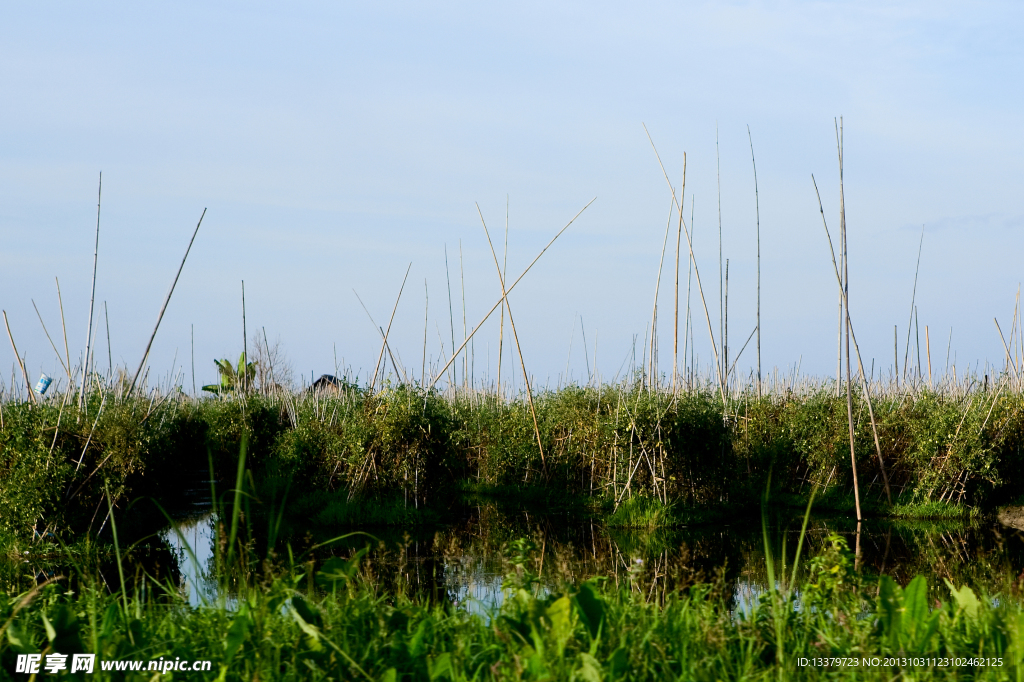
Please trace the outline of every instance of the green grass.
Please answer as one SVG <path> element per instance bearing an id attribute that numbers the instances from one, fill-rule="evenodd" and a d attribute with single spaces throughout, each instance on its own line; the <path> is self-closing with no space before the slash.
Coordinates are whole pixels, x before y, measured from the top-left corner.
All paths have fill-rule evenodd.
<path id="1" fill-rule="evenodd" d="M 828 550 L 806 561 L 795 588 L 768 593 L 737 606 L 725 584 L 706 583 L 678 592 L 662 591 L 639 566 L 615 583 L 601 579 L 566 585 L 542 595 L 533 590 L 529 544 L 520 544 L 501 607 L 481 617 L 406 588 L 383 593 L 375 575 L 359 566 L 359 554 L 315 564 L 302 562 L 255 574 L 233 587 L 233 600 L 192 608 L 172 588 L 155 584 L 120 595 L 81 575 L 73 591 L 63 580 L 4 600 L 0 606 L 0 669 L 11 676 L 17 653 L 95 653 L 102 660 L 211 660 L 211 672 L 188 679 L 352 680 L 449 680 L 890 679 L 901 674 L 917 679 L 1015 679 L 1024 672 L 1024 608 L 1011 595 L 977 595 L 968 588 L 926 584 L 920 577 L 902 588 L 887 578 L 867 582 L 853 572 L 846 544 L 834 539 Z M 974 668 L 900 665 L 829 669 L 798 665 L 799 659 L 820 657 L 887 658 L 975 657 L 1001 660 L 1001 667 Z M 89 679 L 149 679 L 153 674 L 98 673 Z"/>
<path id="2" fill-rule="evenodd" d="M 125 398 L 116 384 L 90 393 L 79 411 L 77 397 L 55 394 L 39 405 L 0 398 L 0 509 L 0 535 L 28 540 L 54 533 L 67 543 L 105 526 L 105 489 L 109 487 L 124 539 L 146 537 L 165 522 L 153 499 L 168 511 L 185 504 L 181 491 L 202 483 L 211 469 L 225 491 L 236 478 L 236 454 L 244 436 L 249 452 L 244 473 L 256 481 L 246 502 L 258 514 L 284 500 L 320 514 L 323 525 L 426 523 L 432 514 L 443 516 L 458 496 L 481 496 L 608 515 L 612 524 L 690 524 L 751 505 L 772 475 L 774 499 L 795 501 L 814 484 L 822 489 L 818 507 L 848 514 L 853 508 L 846 407 L 829 385 L 811 386 L 798 395 L 736 393 L 724 406 L 717 392 L 701 389 L 676 395 L 628 383 L 595 387 L 572 386 L 535 395 L 543 458 L 524 395 L 508 402 L 482 392 L 425 393 L 418 387 L 388 384 L 373 396 L 352 385 L 335 395 L 248 394 L 196 399 L 177 392 Z M 862 401 L 855 404 L 855 448 L 866 515 L 946 517 L 975 513 L 1015 499 L 1024 485 L 1024 394 L 949 392 L 879 393 L 874 406 L 880 444 L 892 490 L 900 493 L 893 508 L 885 501 L 873 433 Z M 645 499 L 663 499 L 665 510 L 646 505 Z"/>

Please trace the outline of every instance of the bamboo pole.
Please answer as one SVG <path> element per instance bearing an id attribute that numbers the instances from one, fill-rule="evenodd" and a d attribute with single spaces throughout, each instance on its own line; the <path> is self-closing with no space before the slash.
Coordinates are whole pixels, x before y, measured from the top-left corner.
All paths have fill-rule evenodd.
<path id="1" fill-rule="evenodd" d="M 550 247 L 568 228 L 596 199 L 596 197 L 586 205 L 555 235 L 511 285 L 507 289 L 503 295 L 484 316 L 478 324 L 469 332 L 469 336 L 452 356 L 443 368 L 439 371 L 438 376 L 446 371 L 450 365 L 451 366 L 458 354 L 464 349 L 468 342 L 498 307 L 504 304 L 507 296 L 523 278 Z M 428 388 L 432 388 L 436 381 L 436 377 Z"/>
<path id="2" fill-rule="evenodd" d="M 760 322 L 761 316 L 761 275 L 760 267 L 761 261 L 760 238 L 759 211 L 759 197 L 756 170 L 756 164 L 752 142 L 752 138 L 749 125 L 748 126 L 748 138 L 750 142 L 755 189 L 755 195 L 757 247 L 757 316 L 756 320 L 757 342 L 756 346 L 757 352 L 757 386 L 756 393 L 758 397 L 761 397 L 761 326 Z"/>
<path id="3" fill-rule="evenodd" d="M 859 372 L 862 382 L 862 387 L 868 407 L 874 441 L 882 475 L 884 487 L 889 503 L 892 503 L 891 491 L 882 455 L 869 387 L 865 378 L 862 360 L 851 319 L 850 328 L 850 333 L 857 357 Z M 830 250 L 834 272 L 845 302 L 845 294 L 842 290 L 843 281 L 837 263 L 834 249 L 821 204 L 820 194 L 817 188 L 812 174 L 812 178 L 818 198 L 825 231 Z"/>
<path id="4" fill-rule="evenodd" d="M 241 280 L 241 293 L 242 311 L 243 333 L 243 361 L 241 369 L 242 373 L 240 387 L 243 393 L 248 391 L 248 366 L 249 360 L 247 350 L 247 332 L 245 307 L 244 280 Z"/>
<path id="5" fill-rule="evenodd" d="M 59 306 L 61 317 L 63 337 L 65 348 L 65 357 L 67 361 L 66 367 L 68 371 L 68 377 L 69 381 L 68 390 L 70 390 L 73 383 L 70 359 L 67 338 L 66 326 L 61 294 L 59 286 L 59 279 L 55 277 L 56 289 L 57 289 Z"/>
<path id="6" fill-rule="evenodd" d="M 698 285 L 698 289 L 704 309 L 713 351 L 720 393 L 723 403 L 724 410 L 726 403 L 725 389 L 723 379 L 723 370 L 714 336 L 708 308 L 703 291 L 698 269 L 693 252 L 692 239 L 685 222 L 683 222 L 683 230 L 687 240 L 689 253 Z M 647 131 L 648 137 L 667 183 L 674 196 L 674 191 L 653 141 Z M 682 205 L 677 203 L 677 207 L 682 213 Z"/>
<path id="7" fill-rule="evenodd" d="M 15 357 L 21 370 L 28 392 L 34 403 L 38 404 L 38 400 L 32 388 L 24 363 L 17 350 L 9 325 L 6 313 L 4 309 L 2 312 L 5 324 Z"/>
<path id="8" fill-rule="evenodd" d="M 427 345 L 428 322 L 429 312 L 429 293 L 426 277 L 424 281 L 425 289 L 425 312 L 423 352 L 421 368 L 421 374 L 420 381 L 421 385 L 425 383 L 426 351 Z"/>
<path id="9" fill-rule="evenodd" d="M 98 245 L 100 222 L 101 192 L 102 190 L 102 172 L 100 172 L 99 177 L 96 229 L 94 253 L 94 262 L 92 278 L 92 291 L 91 295 L 87 329 L 86 349 L 83 367 L 82 390 L 79 401 L 79 408 L 82 409 L 85 399 L 90 363 L 92 331 L 96 279 L 98 258 Z"/>
<path id="10" fill-rule="evenodd" d="M 677 390 L 678 356 L 679 278 L 679 266 L 682 231 L 682 207 L 685 202 L 686 160 L 686 152 L 683 152 L 683 176 L 680 194 L 680 218 L 677 230 L 677 238 L 675 258 L 674 316 L 673 339 L 673 357 L 672 390 L 674 396 Z"/>
<path id="11" fill-rule="evenodd" d="M 535 408 L 529 376 L 524 361 L 507 294 L 504 277 L 501 272 L 494 248 L 481 211 L 477 203 L 477 208 L 494 261 L 502 291 L 502 299 L 507 310 L 510 324 L 520 360 L 536 437 L 542 463 L 543 473 L 547 479 L 546 461 Z"/>
<path id="12" fill-rule="evenodd" d="M 374 372 L 373 379 L 369 388 L 369 393 L 372 394 L 380 367 L 384 357 L 385 350 L 390 351 L 387 347 L 387 340 L 404 288 L 412 263 L 410 262 L 404 277 L 390 318 L 388 327 L 386 332 L 382 332 L 383 340 L 382 346 Z M 392 361 L 394 365 L 394 359 L 392 355 Z"/>
<path id="13" fill-rule="evenodd" d="M 923 244 L 924 230 L 923 225 L 919 245 L 919 251 L 917 259 L 917 263 L 915 269 L 915 275 L 912 296 L 912 302 L 908 324 L 907 340 L 906 344 L 904 362 L 904 381 L 906 384 L 906 373 L 909 355 L 909 346 L 911 331 L 911 327 L 914 321 L 914 315 L 916 308 L 916 287 L 918 279 L 920 261 Z"/>
<path id="14" fill-rule="evenodd" d="M 926 351 L 928 374 L 929 390 L 933 390 L 932 371 L 930 352 L 930 344 L 929 327 L 927 324 L 925 328 L 926 332 Z"/>
<path id="15" fill-rule="evenodd" d="M 36 312 L 44 332 L 60 363 L 68 374 L 70 379 L 70 373 L 67 366 L 64 363 L 64 359 L 60 357 L 59 353 L 46 328 L 38 308 L 34 302 L 32 299 L 31 301 Z"/>
<path id="16" fill-rule="evenodd" d="M 850 314 L 848 296 L 848 255 L 843 183 L 843 138 L 841 130 L 837 130 L 837 139 L 839 155 L 840 197 L 840 214 L 841 246 L 843 254 L 843 276 L 842 280 L 843 298 L 845 313 L 845 347 L 846 369 L 846 388 L 851 461 L 855 498 L 856 511 L 858 523 L 862 520 L 855 452 L 855 440 L 852 403 L 851 368 L 849 346 L 850 326 Z"/>
<path id="17" fill-rule="evenodd" d="M 460 271 L 460 280 L 462 303 L 462 312 L 464 332 L 464 339 L 468 340 L 466 336 L 467 332 L 466 307 L 465 296 L 463 257 L 461 240 L 460 238 L 459 243 Z M 467 353 L 463 358 L 463 385 L 464 391 L 468 391 L 469 385 L 468 381 L 469 375 L 469 354 Z"/>
<path id="18" fill-rule="evenodd" d="M 454 321 L 449 268 L 446 245 L 445 243 L 444 251 L 445 255 L 446 277 L 448 291 L 451 340 L 453 351 L 455 348 L 454 325 Z M 454 388 L 457 377 L 457 371 L 456 367 L 452 367 L 452 372 L 449 382 L 450 388 Z M 457 353 L 453 353 L 452 359 L 457 358 Z"/>
<path id="19" fill-rule="evenodd" d="M 649 387 L 656 390 L 657 374 L 657 364 L 655 356 L 656 349 L 657 325 L 657 317 L 658 299 L 660 291 L 660 283 L 669 233 L 674 212 L 674 205 L 675 197 L 673 192 L 673 201 L 670 205 L 669 215 L 663 241 L 663 246 L 660 258 L 652 313 L 650 348 L 650 358 Z"/>
<path id="20" fill-rule="evenodd" d="M 131 394 L 146 362 L 153 342 L 174 290 L 202 222 L 207 209 L 204 208 L 187 248 L 177 272 L 159 313 L 154 329 L 148 341 L 139 366 L 136 371 L 125 395 L 126 399 Z"/>
<path id="21" fill-rule="evenodd" d="M 504 323 L 505 309 L 503 305 L 500 311 L 500 315 L 497 377 L 497 385 L 499 402 L 503 402 L 503 393 L 501 381 L 501 371 L 503 355 Z M 502 274 L 502 278 L 504 278 L 507 270 L 507 251 L 509 220 L 509 198 L 507 194 L 506 200 L 505 233 Z"/>
<path id="22" fill-rule="evenodd" d="M 111 377 L 113 376 L 112 371 L 112 353 L 110 340 L 109 319 L 106 300 L 104 302 L 104 311 L 106 331 L 108 351 L 108 372 Z"/>

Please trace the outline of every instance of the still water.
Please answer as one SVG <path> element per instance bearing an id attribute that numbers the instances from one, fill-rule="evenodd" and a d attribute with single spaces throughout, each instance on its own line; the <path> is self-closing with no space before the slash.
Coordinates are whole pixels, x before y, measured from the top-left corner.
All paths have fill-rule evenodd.
<path id="1" fill-rule="evenodd" d="M 494 504 L 467 506 L 457 521 L 434 527 L 409 530 L 370 528 L 311 554 L 319 562 L 332 555 L 346 557 L 367 546 L 370 550 L 361 563 L 363 572 L 383 590 L 416 591 L 483 615 L 501 603 L 503 578 L 512 571 L 518 539 L 528 540 L 527 568 L 539 577 L 539 590 L 550 590 L 600 575 L 655 598 L 698 582 L 713 582 L 732 595 L 735 609 L 746 610 L 767 586 L 765 538 L 760 517 L 741 518 L 732 523 L 640 532 L 606 528 L 598 521 L 582 516 L 503 508 Z M 989 591 L 1024 588 L 1024 533 L 1000 525 L 994 520 L 968 522 L 868 520 L 859 525 L 845 518 L 813 516 L 805 536 L 801 566 L 831 545 L 830 534 L 845 539 L 857 570 L 868 579 L 887 573 L 903 585 L 919 573 L 927 576 L 932 587 L 941 587 L 944 579 Z M 209 512 L 185 516 L 161 535 L 176 557 L 178 582 L 194 606 L 218 598 L 218 586 L 213 574 L 216 517 Z M 791 573 L 802 521 L 798 510 L 772 510 L 764 518 L 777 576 Z"/>

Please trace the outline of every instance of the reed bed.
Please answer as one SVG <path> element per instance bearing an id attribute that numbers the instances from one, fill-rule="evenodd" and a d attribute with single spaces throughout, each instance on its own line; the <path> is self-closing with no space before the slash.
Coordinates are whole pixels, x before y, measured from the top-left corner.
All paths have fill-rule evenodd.
<path id="1" fill-rule="evenodd" d="M 667 511 L 753 506 L 769 480 L 776 494 L 800 495 L 817 486 L 826 502 L 848 499 L 851 485 L 846 401 L 833 382 L 812 380 L 793 373 L 786 378 L 772 373 L 760 390 L 732 383 L 724 394 L 712 381 L 680 380 L 674 391 L 639 374 L 615 384 L 568 385 L 535 392 L 532 400 L 476 388 L 454 387 L 441 391 L 385 380 L 374 391 L 347 381 L 326 390 L 290 392 L 269 388 L 202 398 L 187 395 L 174 385 L 129 394 L 125 379 L 93 382 L 86 394 L 58 390 L 36 404 L 8 390 L 0 403 L 0 533 L 23 540 L 54 533 L 70 537 L 103 529 L 110 514 L 103 503 L 108 488 L 116 510 L 137 521 L 158 513 L 149 498 L 169 507 L 182 489 L 235 478 L 238 449 L 244 437 L 248 445 L 247 474 L 260 497 L 293 501 L 316 494 L 327 523 L 347 523 L 345 507 L 363 503 L 414 511 L 445 508 L 454 494 L 468 489 L 526 496 L 538 490 L 622 517 L 642 508 L 634 523 L 659 525 L 680 520 Z M 933 385 L 871 381 L 872 411 L 861 393 L 853 398 L 854 446 L 866 508 L 874 513 L 913 515 L 915 509 L 986 508 L 1015 500 L 1023 483 L 1024 395 L 1011 373 L 988 378 L 953 377 Z M 885 499 L 880 466 L 883 461 L 894 496 L 893 505 Z M 417 515 L 401 512 L 389 522 L 405 523 Z"/>

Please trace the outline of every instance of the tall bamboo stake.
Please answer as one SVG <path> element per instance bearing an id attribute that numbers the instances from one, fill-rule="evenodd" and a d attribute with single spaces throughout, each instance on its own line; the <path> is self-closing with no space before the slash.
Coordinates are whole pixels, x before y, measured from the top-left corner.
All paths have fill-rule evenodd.
<path id="1" fill-rule="evenodd" d="M 467 329 L 465 293 L 463 260 L 462 247 L 460 238 L 459 243 L 460 269 L 460 278 L 462 301 L 462 306 L 464 333 L 464 339 L 466 339 Z M 464 390 L 468 389 L 469 363 L 469 358 L 467 354 L 463 356 L 463 382 Z"/>
<path id="2" fill-rule="evenodd" d="M 760 322 L 761 302 L 761 294 L 760 261 L 761 257 L 760 244 L 759 211 L 759 197 L 756 170 L 756 164 L 752 142 L 752 138 L 749 125 L 748 126 L 748 138 L 750 141 L 755 189 L 755 196 L 757 244 L 757 316 L 756 320 L 757 340 L 757 388 L 756 393 L 759 398 L 761 395 L 761 326 Z"/>
<path id="3" fill-rule="evenodd" d="M 685 202 L 686 163 L 686 153 L 684 151 L 683 176 L 680 194 L 680 218 L 677 230 L 677 239 L 675 257 L 674 315 L 673 340 L 673 357 L 672 390 L 674 396 L 676 394 L 678 369 L 678 337 L 679 297 L 679 267 L 682 226 L 682 209 Z"/>
<path id="4" fill-rule="evenodd" d="M 684 331 L 684 353 L 683 351 L 684 364 L 687 364 L 687 350 L 690 350 L 692 357 L 691 296 L 691 291 L 693 260 L 688 258 L 687 298 L 686 305 L 686 317 Z M 695 226 L 694 219 L 695 211 L 694 207 L 695 201 L 693 197 L 691 199 L 691 220 L 690 227 L 691 235 L 695 230 Z M 687 383 L 688 389 L 692 387 L 692 363 L 690 363 L 687 375 Z"/>
<path id="5" fill-rule="evenodd" d="M 876 452 L 880 467 L 885 491 L 888 501 L 892 505 L 892 497 L 884 461 L 881 451 L 876 421 L 874 415 L 870 389 L 866 379 L 862 358 L 851 318 L 850 327 L 850 337 L 853 342 L 858 362 L 859 373 L 866 402 L 867 402 Z M 842 277 L 836 261 L 836 257 L 827 223 L 822 209 L 823 225 L 829 246 L 833 268 L 837 282 L 842 292 Z M 814 184 L 820 207 L 821 207 L 821 200 L 812 174 L 812 180 Z"/>
<path id="6" fill-rule="evenodd" d="M 670 207 L 659 265 L 652 314 L 650 348 L 650 360 L 649 385 L 652 389 L 656 388 L 657 376 L 656 348 L 658 299 L 660 291 L 660 281 L 664 262 L 664 258 L 667 246 L 667 242 L 675 207 L 675 197 L 673 191 L 673 199 Z"/>
<path id="7" fill-rule="evenodd" d="M 723 370 L 714 336 L 709 311 L 699 275 L 699 270 L 695 261 L 692 244 L 692 239 L 689 231 L 684 221 L 683 226 L 684 234 L 687 238 L 689 253 L 693 265 L 699 292 L 705 313 L 714 357 L 720 393 L 723 403 L 723 410 L 726 404 L 725 389 L 723 379 Z M 652 139 L 644 126 L 667 184 L 674 197 L 674 190 Z"/>
<path id="8" fill-rule="evenodd" d="M 930 352 L 930 345 L 929 328 L 926 324 L 926 351 L 928 374 L 929 389 L 931 390 L 933 387 L 932 376 L 932 372 Z"/>
<path id="9" fill-rule="evenodd" d="M 240 387 L 243 392 L 247 392 L 248 388 L 247 384 L 248 372 L 247 335 L 244 288 L 244 280 L 241 280 L 241 287 L 242 314 L 243 330 L 243 361 L 241 369 L 242 373 Z"/>
<path id="10" fill-rule="evenodd" d="M 725 336 L 724 327 L 725 323 L 724 318 L 724 277 L 721 199 L 720 166 L 719 141 L 718 125 L 716 120 L 716 166 L 718 209 L 719 243 L 719 265 L 720 285 L 719 289 L 720 299 L 720 337 L 723 341 L 723 351 L 721 359 L 716 359 L 720 366 L 719 373 L 720 379 L 723 383 L 723 395 L 725 388 L 724 383 L 726 380 L 724 374 L 726 367 L 724 359 L 724 350 L 725 346 L 724 341 Z"/>
<path id="11" fill-rule="evenodd" d="M 894 374 L 897 390 L 899 386 L 899 373 L 898 350 L 898 330 L 897 325 L 894 325 Z"/>
<path id="12" fill-rule="evenodd" d="M 846 369 L 846 387 L 851 460 L 854 487 L 856 511 L 858 523 L 862 520 L 859 492 L 855 450 L 854 429 L 852 402 L 851 367 L 849 347 L 850 325 L 850 314 L 848 296 L 848 254 L 843 185 L 843 138 L 840 120 L 840 127 L 837 131 L 837 139 L 839 155 L 841 245 L 843 255 L 843 275 L 842 280 L 843 298 L 845 313 L 845 347 Z"/>
<path id="13" fill-rule="evenodd" d="M 906 376 L 909 354 L 909 345 L 916 307 L 916 287 L 918 279 L 920 261 L 923 244 L 924 227 L 923 225 L 919 245 L 919 252 L 917 258 L 917 264 L 915 268 L 915 275 L 912 293 L 912 302 L 910 312 L 910 318 L 908 321 L 908 329 L 904 361 L 903 365 L 904 369 L 904 381 L 906 384 Z"/>
<path id="14" fill-rule="evenodd" d="M 421 374 L 420 381 L 421 385 L 426 383 L 425 382 L 426 352 L 427 342 L 429 303 L 429 293 L 427 283 L 426 277 L 424 281 L 425 289 L 425 314 L 424 333 L 423 354 L 421 368 Z"/>
<path id="15" fill-rule="evenodd" d="M 446 277 L 448 292 L 450 319 L 450 327 L 452 348 L 455 349 L 454 325 L 454 321 L 450 280 L 450 276 L 447 253 L 446 244 L 444 250 L 445 255 Z M 449 383 L 453 389 L 457 378 L 456 366 L 453 366 Z M 453 361 L 457 354 L 452 354 Z"/>
<path id="16" fill-rule="evenodd" d="M 503 401 L 503 393 L 501 381 L 501 371 L 503 355 L 504 323 L 505 311 L 505 307 L 502 305 L 500 312 L 498 365 L 497 370 L 497 385 L 499 401 Z M 509 198 L 507 194 L 506 200 L 505 235 L 503 258 L 502 277 L 505 277 L 507 266 L 507 250 L 509 219 Z"/>
<path id="17" fill-rule="evenodd" d="M 94 264 L 92 278 L 92 291 L 90 299 L 90 305 L 87 329 L 86 349 L 83 367 L 82 392 L 80 396 L 79 404 L 80 410 L 84 406 L 85 394 L 87 388 L 88 374 L 90 363 L 92 328 L 98 255 L 98 245 L 100 222 L 101 192 L 102 190 L 102 172 L 99 173 L 99 181 L 96 228 L 94 254 Z"/>
<path id="18" fill-rule="evenodd" d="M 68 390 L 71 390 L 73 383 L 71 366 L 68 346 L 66 326 L 61 294 L 59 286 L 59 279 L 55 277 L 56 288 L 58 295 L 58 300 L 61 317 L 63 338 L 65 347 L 65 358 L 67 361 L 66 367 L 68 372 Z"/>

